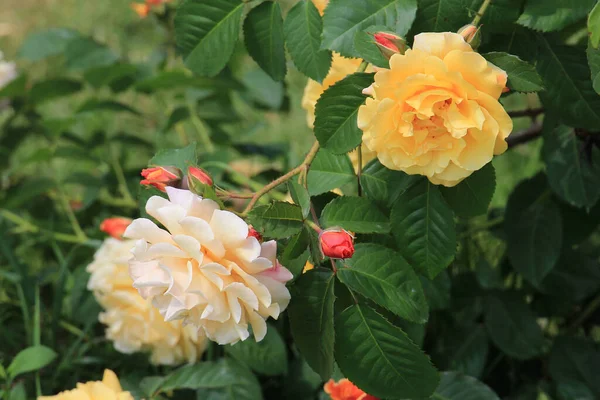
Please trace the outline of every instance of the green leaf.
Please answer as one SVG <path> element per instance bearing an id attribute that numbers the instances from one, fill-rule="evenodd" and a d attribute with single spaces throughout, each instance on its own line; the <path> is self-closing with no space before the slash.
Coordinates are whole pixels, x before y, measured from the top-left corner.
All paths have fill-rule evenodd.
<path id="1" fill-rule="evenodd" d="M 338 52 L 345 57 L 358 57 L 358 53 L 354 48 L 354 37 L 356 33 L 375 25 L 383 25 L 388 26 L 400 36 L 405 36 L 414 20 L 417 8 L 417 0 L 353 0 L 349 2 L 345 0 L 330 0 L 324 14 L 324 27 L 322 48 L 326 48 Z"/>
<path id="2" fill-rule="evenodd" d="M 299 206 L 285 202 L 275 202 L 271 204 L 254 208 L 249 214 L 248 217 L 249 222 L 266 237 L 277 239 L 287 238 L 299 232 L 303 226 L 303 219 L 302 212 Z"/>
<path id="3" fill-rule="evenodd" d="M 116 85 L 116 82 L 125 79 L 129 79 L 133 80 L 139 71 L 134 65 L 125 63 L 116 64 L 107 66 L 102 66 L 89 69 L 84 72 L 84 79 L 95 88 L 99 88 L 103 86 L 109 86 Z"/>
<path id="4" fill-rule="evenodd" d="M 600 382 L 597 378 L 597 372 L 600 368 L 600 351 L 595 343 L 586 339 L 577 337 L 559 337 L 554 343 L 551 351 L 549 363 L 549 372 L 552 378 L 558 382 L 578 382 L 588 387 L 595 395 L 597 399 L 600 394 Z"/>
<path id="5" fill-rule="evenodd" d="M 18 353 L 7 368 L 7 372 L 11 379 L 23 373 L 34 371 L 36 371 L 50 364 L 57 356 L 56 352 L 50 348 L 40 345 L 39 345 L 26 348 Z"/>
<path id="6" fill-rule="evenodd" d="M 389 68 L 389 60 L 382 53 L 375 41 L 373 34 L 380 32 L 389 32 L 393 30 L 385 26 L 373 26 L 356 33 L 354 39 L 354 46 L 359 57 L 378 67 L 385 68 Z"/>
<path id="7" fill-rule="evenodd" d="M 503 70 L 508 74 L 508 80 L 507 85 L 511 90 L 519 92 L 535 92 L 543 90 L 543 83 L 541 78 L 537 72 L 534 66 L 522 60 L 518 57 L 504 52 L 490 52 L 483 55 L 487 60 Z"/>
<path id="8" fill-rule="evenodd" d="M 478 378 L 482 375 L 487 359 L 489 347 L 488 335 L 484 326 L 479 324 L 473 325 L 470 324 L 459 328 L 452 329 L 447 337 L 444 337 L 443 342 L 446 358 L 446 364 L 448 369 L 459 372 Z"/>
<path id="9" fill-rule="evenodd" d="M 326 50 L 321 50 L 321 38 L 323 27 L 322 19 L 317 9 L 311 0 L 301 0 L 290 10 L 285 20 L 284 27 L 284 31 L 287 48 L 297 69 L 310 78 L 318 82 L 322 82 L 327 75 L 331 66 L 332 58 L 331 52 Z"/>
<path id="10" fill-rule="evenodd" d="M 348 308 L 337 317 L 335 322 L 336 326 L 335 348 L 336 360 L 343 374 L 352 382 L 367 393 L 377 397 L 395 399 L 420 398 L 430 396 L 437 386 L 439 379 L 438 373 L 425 353 L 409 339 L 405 332 L 390 323 L 378 313 L 368 307 L 356 304 Z"/>
<path id="11" fill-rule="evenodd" d="M 543 158 L 546 164 L 546 169 L 550 186 L 554 192 L 564 201 L 574 206 L 590 208 L 595 205 L 600 197 L 600 151 L 596 146 L 591 147 L 591 157 L 587 159 L 584 148 L 584 141 L 579 139 L 573 129 L 561 124 L 553 130 L 548 129 L 544 130 L 544 145 L 542 150 Z"/>
<path id="12" fill-rule="evenodd" d="M 30 94 L 31 99 L 35 104 L 39 104 L 62 97 L 68 96 L 80 91 L 83 86 L 79 81 L 67 78 L 55 78 L 36 83 L 31 89 Z"/>
<path id="13" fill-rule="evenodd" d="M 414 268 L 432 279 L 447 267 L 453 259 L 456 249 L 456 234 L 453 213 L 444 200 L 438 188 L 423 178 L 419 183 L 414 185 L 400 196 L 393 207 L 390 219 L 393 233 L 396 239 L 400 252 Z"/>
<path id="14" fill-rule="evenodd" d="M 470 22 L 472 18 L 469 13 L 470 0 L 419 0 L 419 5 L 413 27 L 413 31 L 418 33 L 423 32 L 437 32 L 458 31 L 458 29 Z"/>
<path id="15" fill-rule="evenodd" d="M 536 68 L 542 79 L 546 89 L 539 94 L 545 107 L 547 107 L 549 112 L 561 119 L 563 123 L 570 126 L 595 130 L 600 124 L 600 96 L 594 91 L 590 77 L 590 73 L 584 49 L 576 47 L 559 45 L 540 34 L 534 34 L 538 53 L 536 59 Z"/>
<path id="16" fill-rule="evenodd" d="M 0 99 L 7 98 L 11 98 L 24 97 L 28 91 L 27 84 L 28 82 L 27 75 L 23 73 L 18 76 L 13 80 L 0 89 Z"/>
<path id="17" fill-rule="evenodd" d="M 315 114 L 316 115 L 314 131 L 320 145 L 335 154 L 347 153 L 360 145 L 362 140 L 362 132 L 358 126 L 357 120 L 359 107 L 365 102 L 367 96 L 361 92 L 373 83 L 374 73 L 356 73 L 346 77 L 329 88 L 322 94 L 317 102 Z"/>
<path id="18" fill-rule="evenodd" d="M 600 94 L 600 48 L 593 48 L 591 38 L 588 42 L 587 53 L 588 64 L 591 72 L 592 87 L 596 93 Z"/>
<path id="19" fill-rule="evenodd" d="M 105 66 L 114 64 L 118 60 L 118 56 L 109 48 L 105 45 L 101 44 L 90 38 L 84 37 L 78 37 L 69 42 L 65 51 L 65 60 L 67 68 L 74 69 L 85 69 Z"/>
<path id="20" fill-rule="evenodd" d="M 541 174 L 536 177 L 525 181 L 518 185 L 509 198 L 506 211 L 504 226 L 507 238 L 508 256 L 514 268 L 535 286 L 539 285 L 544 278 L 554 267 L 559 258 L 562 245 L 562 226 L 560 210 L 546 187 L 545 179 Z"/>
<path id="21" fill-rule="evenodd" d="M 457 372 L 443 372 L 441 375 L 440 383 L 431 399 L 434 400 L 501 400 L 487 385 L 472 377 Z"/>
<path id="22" fill-rule="evenodd" d="M 428 306 L 418 277 L 410 266 L 397 252 L 377 244 L 357 244 L 353 257 L 345 262 L 345 268 L 338 268 L 337 277 L 345 284 L 354 290 L 405 319 L 421 324 L 427 322 L 428 316 Z"/>
<path id="23" fill-rule="evenodd" d="M 590 388 L 579 382 L 569 382 L 558 382 L 557 386 L 558 400 L 594 400 L 595 397 Z"/>
<path id="24" fill-rule="evenodd" d="M 499 293 L 496 295 L 490 296 L 486 299 L 485 310 L 485 325 L 489 335 L 495 345 L 499 348 L 506 354 L 511 357 L 522 360 L 530 359 L 541 354 L 543 350 L 544 340 L 543 333 L 536 320 L 536 316 L 532 312 L 527 304 L 519 297 L 515 294 L 509 293 Z"/>
<path id="25" fill-rule="evenodd" d="M 540 286 L 540 291 L 567 302 L 578 302 L 595 293 L 600 289 L 600 271 L 595 260 L 584 254 L 579 250 L 569 250 L 564 250 L 555 268 L 545 277 Z"/>
<path id="26" fill-rule="evenodd" d="M 334 302 L 335 298 L 334 291 L 335 278 L 332 271 L 321 268 L 315 268 L 300 276 L 296 282 L 291 288 L 291 300 L 288 310 L 291 331 L 296 345 L 311 368 L 320 375 L 323 380 L 327 380 L 332 376 L 334 360 Z"/>
<path id="27" fill-rule="evenodd" d="M 174 166 L 184 172 L 187 170 L 188 166 L 197 164 L 196 144 L 195 142 L 183 148 L 175 149 L 164 149 L 159 151 L 149 162 L 149 166 Z"/>
<path id="28" fill-rule="evenodd" d="M 27 395 L 25 387 L 24 382 L 19 382 L 13 386 L 10 390 L 8 398 L 8 400 L 25 400 L 27 399 Z"/>
<path id="29" fill-rule="evenodd" d="M 308 180 L 308 189 L 311 196 L 318 195 L 340 187 L 356 179 L 356 176 L 351 162 L 347 155 L 336 155 L 324 149 L 320 149 L 310 167 L 307 178 Z"/>
<path id="30" fill-rule="evenodd" d="M 361 176 L 361 185 L 367 197 L 375 201 L 380 204 L 390 207 L 397 201 L 398 197 L 414 184 L 420 180 L 420 176 L 416 175 L 409 175 L 401 171 L 397 171 L 391 170 L 385 167 L 376 159 L 368 163 L 363 170 Z"/>
<path id="31" fill-rule="evenodd" d="M 450 307 L 451 295 L 451 287 L 452 283 L 448 274 L 446 271 L 442 271 L 432 280 L 422 276 L 420 276 L 421 284 L 425 293 L 427 301 L 431 310 L 438 310 L 447 309 Z"/>
<path id="32" fill-rule="evenodd" d="M 52 28 L 46 30 L 35 32 L 28 35 L 18 52 L 18 56 L 32 61 L 39 61 L 50 56 L 58 55 L 64 52 L 69 42 L 80 35 L 77 31 L 66 28 Z"/>
<path id="33" fill-rule="evenodd" d="M 516 22 L 520 15 L 523 5 L 526 0 L 493 0 L 487 9 L 481 21 L 481 26 L 485 26 L 484 32 L 491 32 L 503 34 L 507 34 L 507 26 L 512 26 Z M 468 5 L 469 17 L 468 24 L 484 1 L 482 0 L 472 0 L 470 7 Z"/>
<path id="34" fill-rule="evenodd" d="M 560 30 L 586 16 L 595 4 L 597 0 L 579 0 L 574 2 L 571 0 L 527 0 L 522 14 L 518 19 L 517 23 L 529 28 L 545 32 Z"/>
<path id="35" fill-rule="evenodd" d="M 289 261 L 296 259 L 304 254 L 308 248 L 310 240 L 310 234 L 307 227 L 304 227 L 300 232 L 295 235 L 291 237 L 284 250 L 283 254 L 281 258 L 284 265 Z M 304 264 L 301 266 L 304 267 Z"/>
<path id="36" fill-rule="evenodd" d="M 240 24 L 245 4 L 239 0 L 186 0 L 178 8 L 175 18 L 175 35 L 178 47 L 183 55 L 186 66 L 195 73 L 202 76 L 214 76 L 225 67 L 232 55 L 239 36 Z"/>
<path id="37" fill-rule="evenodd" d="M 382 213 L 372 201 L 365 197 L 359 197 L 341 196 L 330 202 L 324 209 L 321 216 L 321 222 L 325 228 L 336 227 L 341 227 L 356 233 L 386 233 L 390 231 L 390 226 L 388 217 Z"/>
<path id="38" fill-rule="evenodd" d="M 286 345 L 275 327 L 270 324 L 266 335 L 262 341 L 258 342 L 254 340 L 247 340 L 239 342 L 234 345 L 225 347 L 225 353 L 246 365 L 256 372 L 268 376 L 274 376 L 286 374 L 288 370 Z"/>
<path id="39" fill-rule="evenodd" d="M 123 112 L 127 112 L 136 115 L 141 115 L 141 113 L 132 107 L 114 100 L 104 100 L 90 99 L 77 109 L 77 113 L 92 112 L 102 111 Z"/>
<path id="40" fill-rule="evenodd" d="M 597 49 L 600 44 L 600 4 L 596 2 L 596 4 L 590 13 L 588 17 L 588 21 L 587 25 L 590 36 L 590 42 L 592 47 Z"/>
<path id="41" fill-rule="evenodd" d="M 489 163 L 481 169 L 477 171 L 454 187 L 440 187 L 441 193 L 446 201 L 457 215 L 463 217 L 471 217 L 487 213 L 490 204 L 496 187 L 495 175 L 495 171 L 492 163 Z"/>
<path id="42" fill-rule="evenodd" d="M 251 57 L 258 63 L 260 67 L 272 77 L 275 81 L 283 81 L 287 71 L 286 64 L 284 39 L 283 24 L 283 20 L 279 3 L 272 1 L 266 1 L 254 8 L 253 8 L 247 16 L 244 23 L 244 33 L 246 46 Z"/>
<path id="43" fill-rule="evenodd" d="M 304 186 L 300 184 L 294 179 L 289 181 L 288 186 L 290 194 L 295 204 L 301 207 L 302 211 L 303 218 L 307 218 L 310 213 L 311 204 L 310 197 L 308 191 Z"/>

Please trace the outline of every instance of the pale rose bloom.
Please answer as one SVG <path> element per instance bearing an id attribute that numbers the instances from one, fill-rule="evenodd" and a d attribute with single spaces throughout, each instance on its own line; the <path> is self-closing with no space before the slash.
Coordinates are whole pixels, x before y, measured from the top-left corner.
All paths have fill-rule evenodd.
<path id="1" fill-rule="evenodd" d="M 134 397 L 128 392 L 123 390 L 117 377 L 113 371 L 105 369 L 102 381 L 92 381 L 84 383 L 78 383 L 75 389 L 61 392 L 59 394 L 51 396 L 41 396 L 36 399 L 41 400 L 134 400 Z"/>
<path id="2" fill-rule="evenodd" d="M 93 292 L 97 300 L 104 310 L 99 316 L 100 322 L 106 325 L 106 336 L 114 345 L 117 350 L 126 354 L 142 351 L 151 352 L 151 363 L 161 365 L 175 365 L 187 362 L 193 363 L 199 360 L 207 344 L 206 338 L 197 334 L 197 330 L 183 326 L 182 321 L 165 322 L 159 312 L 133 288 L 133 281 L 129 275 L 128 264 L 135 241 L 124 241 L 108 238 L 96 253 L 93 262 L 86 268 L 91 274 L 87 288 Z"/>
<path id="3" fill-rule="evenodd" d="M 363 142 L 370 150 L 375 152 L 380 162 L 388 168 L 426 176 L 432 183 L 447 186 L 454 186 L 492 160 L 493 155 L 502 154 L 507 148 L 506 139 L 513 127 L 512 121 L 498 100 L 506 85 L 508 75 L 472 49 L 459 34 L 447 33 L 423 33 L 415 36 L 413 49 L 391 57 L 389 69 L 381 69 L 376 73 L 374 85 L 367 91 L 373 95 L 359 111 L 358 123 L 363 132 Z"/>
<path id="4" fill-rule="evenodd" d="M 16 64 L 12 62 L 4 61 L 3 60 L 4 57 L 2 52 L 0 50 L 0 90 L 7 85 L 12 81 L 17 78 L 18 74 L 16 68 Z"/>
<path id="5" fill-rule="evenodd" d="M 276 319 L 289 303 L 290 295 L 285 283 L 294 276 L 277 262 L 276 255 L 277 245 L 274 240 L 262 244 L 254 237 L 249 235 L 249 228 L 246 222 L 232 212 L 221 210 L 216 202 L 203 198 L 185 190 L 167 187 L 168 200 L 157 196 L 150 198 L 146 205 L 146 211 L 166 229 L 161 228 L 147 218 L 136 219 L 125 232 L 125 237 L 138 240 L 133 251 L 134 257 L 130 262 L 130 275 L 134 281 L 134 286 L 145 299 L 150 299 L 166 321 L 184 320 L 184 324 L 192 324 L 210 339 L 220 344 L 232 344 L 250 337 L 249 326 L 258 342 L 264 338 L 267 328 L 265 320 L 270 316 Z"/>

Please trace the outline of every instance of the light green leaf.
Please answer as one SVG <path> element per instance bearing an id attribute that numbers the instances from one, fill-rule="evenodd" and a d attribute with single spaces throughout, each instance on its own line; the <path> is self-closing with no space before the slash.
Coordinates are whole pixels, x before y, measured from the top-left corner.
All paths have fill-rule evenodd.
<path id="1" fill-rule="evenodd" d="M 285 37 L 287 48 L 296 67 L 307 76 L 315 81 L 322 82 L 328 74 L 332 60 L 331 52 L 326 50 L 321 50 L 321 38 L 323 27 L 322 19 L 317 9 L 311 0 L 301 0 L 292 8 L 285 19 L 284 28 Z"/>
<path id="2" fill-rule="evenodd" d="M 22 73 L 17 77 L 13 80 L 0 89 L 0 99 L 7 98 L 25 97 L 28 89 L 27 85 L 28 83 L 28 79 L 26 74 Z"/>
<path id="3" fill-rule="evenodd" d="M 587 158 L 583 148 L 584 142 L 578 138 L 574 129 L 561 125 L 552 130 L 548 129 L 544 130 L 544 145 L 542 150 L 543 158 L 546 164 L 546 169 L 550 186 L 554 192 L 564 201 L 574 206 L 590 208 L 595 205 L 600 197 L 600 150 L 594 146 L 591 150 L 591 159 Z"/>
<path id="4" fill-rule="evenodd" d="M 190 165 L 197 165 L 196 147 L 196 143 L 192 143 L 186 147 L 178 149 L 165 149 L 161 150 L 149 161 L 149 165 L 154 166 L 174 166 L 185 172 Z"/>
<path id="5" fill-rule="evenodd" d="M 50 56 L 58 55 L 64 52 L 70 42 L 75 38 L 80 36 L 79 32 L 66 28 L 52 28 L 46 30 L 35 32 L 28 35 L 18 52 L 18 56 L 32 61 L 39 61 Z"/>
<path id="6" fill-rule="evenodd" d="M 30 92 L 30 98 L 35 104 L 39 104 L 62 97 L 68 96 L 80 91 L 84 86 L 78 81 L 67 78 L 55 78 L 36 83 L 32 88 Z"/>
<path id="7" fill-rule="evenodd" d="M 409 339 L 405 332 L 390 323 L 383 317 L 369 307 L 357 304 L 346 309 L 336 319 L 336 337 L 335 348 L 336 360 L 343 374 L 352 382 L 367 393 L 382 398 L 397 399 L 420 398 L 430 396 L 437 386 L 439 379 L 438 373 L 425 353 Z"/>
<path id="8" fill-rule="evenodd" d="M 559 258 L 562 245 L 562 226 L 560 210 L 553 200 L 549 191 L 546 187 L 545 176 L 539 175 L 536 177 L 525 181 L 518 185 L 509 198 L 507 206 L 504 225 L 507 238 L 508 256 L 514 268 L 535 286 L 539 285 L 543 279 L 554 267 Z"/>
<path id="9" fill-rule="evenodd" d="M 333 373 L 334 355 L 334 286 L 335 278 L 332 271 L 321 268 L 315 268 L 300 276 L 296 282 L 291 288 L 291 300 L 288 311 L 291 331 L 296 344 L 302 355 L 313 370 L 319 374 L 323 380 L 329 379 Z"/>
<path id="10" fill-rule="evenodd" d="M 588 42 L 587 53 L 588 65 L 589 65 L 591 73 L 592 86 L 596 93 L 600 94 L 600 48 L 593 48 L 591 38 Z"/>
<path id="11" fill-rule="evenodd" d="M 99 88 L 106 85 L 111 87 L 111 89 L 120 89 L 129 86 L 130 82 L 126 85 L 121 83 L 124 79 L 128 79 L 132 83 L 138 72 L 137 67 L 131 64 L 124 63 L 114 64 L 115 65 L 103 66 L 89 69 L 85 71 L 84 76 L 85 80 L 91 84 L 95 88 Z"/>
<path id="12" fill-rule="evenodd" d="M 18 382 L 11 388 L 8 394 L 8 400 L 25 400 L 27 399 L 27 395 L 25 387 L 24 382 Z"/>
<path id="13" fill-rule="evenodd" d="M 283 340 L 275 327 L 270 324 L 265 337 L 262 341 L 257 342 L 251 338 L 245 341 L 239 342 L 234 345 L 225 347 L 225 352 L 232 357 L 246 365 L 256 372 L 264 375 L 271 376 L 283 375 L 287 373 L 288 364 L 287 363 L 287 349 Z"/>
<path id="14" fill-rule="evenodd" d="M 338 268 L 337 276 L 345 284 L 354 290 L 405 319 L 421 324 L 427 322 L 428 316 L 428 306 L 418 277 L 408 263 L 396 252 L 383 246 L 375 244 L 357 244 L 353 257 L 345 261 L 346 268 Z"/>
<path id="15" fill-rule="evenodd" d="M 590 41 L 592 47 L 597 49 L 600 44 L 600 3 L 596 3 L 596 4 L 590 13 L 588 17 L 588 29 L 590 36 Z"/>
<path id="16" fill-rule="evenodd" d="M 393 233 L 396 239 L 400 252 L 414 268 L 432 279 L 447 267 L 453 259 L 456 251 L 456 234 L 453 213 L 444 200 L 438 188 L 423 178 L 419 183 L 414 185 L 400 196 L 393 207 L 390 219 Z"/>
<path id="17" fill-rule="evenodd" d="M 311 204 L 310 197 L 308 191 L 304 186 L 300 184 L 294 179 L 290 180 L 288 185 L 290 194 L 295 204 L 301 207 L 303 217 L 307 218 L 310 213 Z"/>
<path id="18" fill-rule="evenodd" d="M 183 55 L 186 66 L 195 73 L 202 76 L 214 76 L 225 67 L 231 56 L 239 36 L 240 24 L 245 4 L 239 0 L 186 0 L 178 8 L 175 20 L 175 34 L 178 47 Z"/>
<path id="19" fill-rule="evenodd" d="M 74 69 L 85 69 L 106 66 L 114 64 L 118 60 L 118 56 L 109 48 L 105 45 L 101 44 L 90 38 L 84 37 L 78 37 L 69 42 L 65 51 L 65 60 L 67 68 Z"/>
<path id="20" fill-rule="evenodd" d="M 388 26 L 400 36 L 405 36 L 414 20 L 417 8 L 417 0 L 353 0 L 349 2 L 345 0 L 330 0 L 324 14 L 324 27 L 322 48 L 326 48 L 338 52 L 345 57 L 359 57 L 354 47 L 354 37 L 356 33 L 375 25 L 383 25 Z"/>
<path id="21" fill-rule="evenodd" d="M 315 115 L 316 116 L 314 129 L 315 135 L 322 147 L 336 154 L 347 153 L 360 145 L 362 140 L 362 132 L 357 124 L 358 110 L 368 97 L 361 92 L 373 83 L 374 73 L 356 73 L 348 76 L 327 89 L 317 101 Z"/>
<path id="22" fill-rule="evenodd" d="M 498 293 L 497 295 L 487 296 L 485 307 L 485 325 L 489 335 L 495 345 L 510 357 L 522 360 L 526 360 L 538 356 L 543 351 L 544 339 L 542 331 L 537 322 L 535 316 L 524 301 L 515 294 L 509 293 Z"/>
<path id="23" fill-rule="evenodd" d="M 495 171 L 492 163 L 489 163 L 481 169 L 477 171 L 454 187 L 440 187 L 441 193 L 447 202 L 456 214 L 462 217 L 471 217 L 484 214 L 487 212 L 495 190 Z"/>
<path id="24" fill-rule="evenodd" d="M 401 171 L 397 171 L 391 170 L 385 167 L 376 159 L 365 166 L 361 175 L 361 185 L 367 197 L 375 201 L 380 204 L 390 207 L 397 201 L 398 197 L 414 184 L 420 180 L 420 176 L 416 175 L 409 175 Z"/>
<path id="25" fill-rule="evenodd" d="M 283 20 L 279 3 L 272 1 L 266 1 L 251 10 L 247 16 L 244 25 L 245 44 L 251 57 L 258 63 L 260 67 L 272 77 L 275 81 L 283 81 L 287 71 L 285 53 L 283 25 Z"/>
<path id="26" fill-rule="evenodd" d="M 380 211 L 372 201 L 365 197 L 359 197 L 341 196 L 330 202 L 323 210 L 321 217 L 321 221 L 324 227 L 328 228 L 338 226 L 356 233 L 386 233 L 390 231 L 390 226 L 388 217 Z"/>
<path id="27" fill-rule="evenodd" d="M 596 0 L 579 0 L 575 1 L 569 0 L 527 0 L 522 14 L 518 19 L 517 23 L 529 28 L 545 32 L 560 30 L 586 16 L 596 2 Z"/>
<path id="28" fill-rule="evenodd" d="M 356 32 L 354 40 L 354 47 L 359 57 L 378 67 L 385 68 L 389 68 L 389 60 L 382 53 L 377 45 L 373 35 L 379 32 L 394 32 L 391 28 L 384 26 L 373 26 L 362 31 Z"/>
<path id="29" fill-rule="evenodd" d="M 504 52 L 490 52 L 483 55 L 486 59 L 498 67 L 507 72 L 508 76 L 508 80 L 507 85 L 511 90 L 519 92 L 535 92 L 543 90 L 543 83 L 541 78 L 537 72 L 534 66 L 522 60 L 518 57 Z"/>
<path id="30" fill-rule="evenodd" d="M 552 378 L 558 382 L 578 382 L 588 387 L 594 394 L 597 399 L 600 395 L 600 382 L 597 378 L 597 372 L 600 368 L 600 352 L 596 343 L 581 337 L 559 337 L 555 341 L 550 353 L 549 368 L 549 372 Z"/>
<path id="31" fill-rule="evenodd" d="M 264 236 L 277 239 L 287 238 L 299 232 L 303 226 L 303 218 L 301 209 L 299 206 L 285 202 L 275 202 L 271 204 L 254 208 L 248 215 L 248 220 L 258 231 L 263 232 Z"/>
<path id="32" fill-rule="evenodd" d="M 318 195 L 340 187 L 356 179 L 356 176 L 351 162 L 347 155 L 336 155 L 324 149 L 320 149 L 317 155 L 311 165 L 308 174 L 308 189 L 311 196 Z"/>
<path id="33" fill-rule="evenodd" d="M 433 400 L 501 400 L 487 385 L 472 377 L 456 372 L 442 372 L 440 383 L 434 394 L 431 398 Z"/>
<path id="34" fill-rule="evenodd" d="M 469 14 L 469 8 L 471 0 L 419 0 L 417 13 L 413 28 L 413 31 L 418 33 L 425 32 L 439 32 L 458 31 L 458 29 L 467 24 L 473 19 Z"/>
<path id="35" fill-rule="evenodd" d="M 7 368 L 7 372 L 11 379 L 23 373 L 34 371 L 36 371 L 50 364 L 57 356 L 56 352 L 50 348 L 40 345 L 29 347 L 18 353 Z"/>

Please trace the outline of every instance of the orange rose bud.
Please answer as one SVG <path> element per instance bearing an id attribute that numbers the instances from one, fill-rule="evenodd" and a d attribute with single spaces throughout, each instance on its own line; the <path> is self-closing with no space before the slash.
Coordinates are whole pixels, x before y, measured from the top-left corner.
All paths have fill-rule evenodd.
<path id="1" fill-rule="evenodd" d="M 324 386 L 324 391 L 330 396 L 332 400 L 380 400 L 373 396 L 366 393 L 357 387 L 351 382 L 345 378 L 336 383 L 332 378 Z"/>
<path id="2" fill-rule="evenodd" d="M 188 167 L 188 180 L 195 180 L 199 183 L 210 186 L 213 186 L 213 181 L 210 175 L 204 170 L 200 168 L 196 167 Z M 192 187 L 192 182 L 188 182 L 188 186 Z"/>
<path id="3" fill-rule="evenodd" d="M 384 32 L 374 33 L 373 37 L 379 49 L 386 58 L 389 59 L 395 54 L 403 54 L 406 49 L 406 44 L 405 40 L 401 37 L 392 33 Z"/>
<path id="4" fill-rule="evenodd" d="M 111 218 L 108 218 L 103 221 L 100 226 L 100 230 L 104 232 L 117 239 L 121 239 L 123 234 L 128 226 L 131 224 L 132 220 L 128 218 L 122 217 L 115 217 Z"/>
<path id="5" fill-rule="evenodd" d="M 136 13 L 140 18 L 144 18 L 148 16 L 150 12 L 150 8 L 149 4 L 139 3 L 131 3 L 130 6 Z"/>
<path id="6" fill-rule="evenodd" d="M 262 241 L 262 236 L 259 232 L 255 230 L 252 225 L 249 225 L 248 237 L 255 237 L 258 241 Z"/>
<path id="7" fill-rule="evenodd" d="M 474 50 L 481 44 L 481 35 L 480 28 L 470 24 L 468 24 L 459 29 L 458 32 L 464 39 L 468 43 L 469 43 Z"/>
<path id="8" fill-rule="evenodd" d="M 321 232 L 319 236 L 321 250 L 324 256 L 336 259 L 344 259 L 351 258 L 354 253 L 353 236 L 348 232 L 340 228 L 331 228 Z"/>
<path id="9" fill-rule="evenodd" d="M 166 186 L 177 186 L 181 179 L 181 172 L 178 168 L 172 167 L 151 167 L 153 168 L 143 169 L 141 174 L 144 179 L 139 183 L 142 185 L 151 185 L 165 193 L 166 190 Z"/>

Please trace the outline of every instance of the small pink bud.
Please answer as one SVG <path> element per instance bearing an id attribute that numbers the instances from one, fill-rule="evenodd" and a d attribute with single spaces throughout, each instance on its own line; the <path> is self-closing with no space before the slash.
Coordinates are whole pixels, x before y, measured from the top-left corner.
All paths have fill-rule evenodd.
<path id="1" fill-rule="evenodd" d="M 340 228 L 331 228 L 323 231 L 319 235 L 321 251 L 327 257 L 338 259 L 344 259 L 351 258 L 354 253 L 354 246 L 353 242 L 354 238 L 348 231 Z"/>
<path id="2" fill-rule="evenodd" d="M 248 237 L 255 237 L 258 241 L 262 241 L 262 235 L 251 225 L 249 225 Z"/>
<path id="3" fill-rule="evenodd" d="M 403 54 L 406 49 L 406 44 L 405 40 L 401 37 L 392 33 L 384 32 L 378 32 L 373 35 L 376 43 L 379 49 L 386 58 L 389 59 L 395 54 Z"/>
<path id="4" fill-rule="evenodd" d="M 188 180 L 195 180 L 199 183 L 206 185 L 213 186 L 213 181 L 210 175 L 204 170 L 200 168 L 196 167 L 188 167 Z M 191 182 L 188 182 L 188 186 L 192 187 Z"/>
<path id="5" fill-rule="evenodd" d="M 115 217 L 111 218 L 108 218 L 103 221 L 100 226 L 100 230 L 104 232 L 117 239 L 121 239 L 123 234 L 128 226 L 131 224 L 132 220 L 128 218 L 120 217 Z"/>
<path id="6" fill-rule="evenodd" d="M 459 29 L 458 33 L 464 38 L 465 42 L 469 43 L 474 50 L 481 44 L 481 37 L 480 28 L 470 24 L 468 24 Z"/>
<path id="7" fill-rule="evenodd" d="M 142 185 L 149 185 L 153 186 L 162 192 L 166 191 L 166 186 L 177 186 L 181 179 L 181 171 L 175 167 L 154 167 L 142 170 L 141 174 L 144 179 L 139 183 Z"/>

